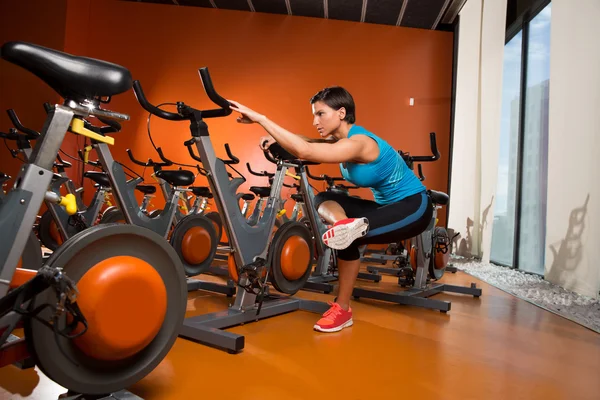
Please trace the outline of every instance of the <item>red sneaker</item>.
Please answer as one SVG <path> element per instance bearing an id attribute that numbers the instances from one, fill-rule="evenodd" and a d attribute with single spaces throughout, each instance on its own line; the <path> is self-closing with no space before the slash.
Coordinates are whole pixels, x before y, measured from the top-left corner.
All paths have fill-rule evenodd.
<path id="1" fill-rule="evenodd" d="M 351 218 L 347 219 L 341 220 L 334 224 L 333 227 L 326 231 L 322 236 L 324 244 L 333 249 L 342 250 L 347 248 L 357 239 L 365 235 L 368 231 L 369 227 L 369 221 L 365 218 Z"/>
<path id="2" fill-rule="evenodd" d="M 336 332 L 353 325 L 352 314 L 351 307 L 347 311 L 343 310 L 339 304 L 330 302 L 331 308 L 323 314 L 322 318 L 314 325 L 314 329 L 321 332 Z"/>

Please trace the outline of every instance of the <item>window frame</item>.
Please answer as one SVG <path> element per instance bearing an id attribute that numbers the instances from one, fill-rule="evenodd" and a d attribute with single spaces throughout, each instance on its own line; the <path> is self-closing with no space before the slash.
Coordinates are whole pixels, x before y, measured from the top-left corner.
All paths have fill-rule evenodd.
<path id="1" fill-rule="evenodd" d="M 551 0 L 538 0 L 528 9 L 519 16 L 506 30 L 505 45 L 522 31 L 521 55 L 520 88 L 519 99 L 518 142 L 517 168 L 516 171 L 517 177 L 515 195 L 515 226 L 513 249 L 512 266 L 490 259 L 491 263 L 513 269 L 519 269 L 519 247 L 521 236 L 520 222 L 522 213 L 522 201 L 523 163 L 525 138 L 526 108 L 527 82 L 528 53 L 529 45 L 529 30 L 531 21 L 547 6 L 551 3 Z M 537 275 L 543 276 L 544 275 L 533 272 L 527 272 Z"/>

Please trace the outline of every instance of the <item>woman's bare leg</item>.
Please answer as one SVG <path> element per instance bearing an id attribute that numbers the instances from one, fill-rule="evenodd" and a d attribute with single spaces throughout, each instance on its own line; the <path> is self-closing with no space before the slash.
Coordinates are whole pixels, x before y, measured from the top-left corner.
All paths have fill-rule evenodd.
<path id="1" fill-rule="evenodd" d="M 336 202 L 331 200 L 324 201 L 319 207 L 318 210 L 319 215 L 329 223 L 334 224 L 339 221 L 348 218 L 344 210 L 340 204 Z"/>
<path id="2" fill-rule="evenodd" d="M 337 302 L 344 310 L 348 310 L 350 305 L 350 299 L 359 271 L 360 263 L 360 259 L 349 261 L 338 259 L 338 277 L 339 284 Z M 329 200 L 322 203 L 319 207 L 318 211 L 319 215 L 329 223 L 334 224 L 339 221 L 348 218 L 344 210 L 337 202 Z"/>

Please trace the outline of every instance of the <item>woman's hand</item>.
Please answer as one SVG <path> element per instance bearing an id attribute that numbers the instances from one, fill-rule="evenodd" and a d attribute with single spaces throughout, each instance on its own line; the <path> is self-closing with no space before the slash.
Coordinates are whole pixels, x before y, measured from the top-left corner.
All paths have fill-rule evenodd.
<path id="1" fill-rule="evenodd" d="M 237 122 L 247 124 L 258 123 L 261 119 L 265 119 L 263 115 L 237 102 L 232 100 L 228 100 L 231 109 L 240 113 L 241 115 L 237 118 Z"/>
<path id="2" fill-rule="evenodd" d="M 272 144 L 276 142 L 275 139 L 268 135 L 267 135 L 260 138 L 259 147 L 262 149 L 260 150 L 266 151 L 269 147 Z"/>

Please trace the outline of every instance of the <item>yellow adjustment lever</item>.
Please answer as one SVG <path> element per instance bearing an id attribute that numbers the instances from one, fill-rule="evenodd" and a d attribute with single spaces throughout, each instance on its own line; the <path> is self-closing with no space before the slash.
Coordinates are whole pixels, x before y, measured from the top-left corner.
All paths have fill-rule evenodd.
<path id="1" fill-rule="evenodd" d="M 300 180 L 300 176 L 293 174 L 288 171 L 286 171 L 286 176 L 287 176 L 291 177 L 297 180 Z"/>
<path id="2" fill-rule="evenodd" d="M 185 212 L 186 214 L 188 211 L 188 210 L 183 193 L 181 193 L 179 194 L 180 200 L 184 201 L 181 204 L 180 202 L 179 208 Z"/>
<path id="3" fill-rule="evenodd" d="M 114 138 L 106 136 L 101 135 L 90 130 L 85 128 L 83 120 L 78 118 L 74 118 L 71 123 L 71 131 L 77 134 L 88 137 L 98 142 L 106 143 L 114 146 Z"/>
<path id="4" fill-rule="evenodd" d="M 60 200 L 59 205 L 64 206 L 68 215 L 73 215 L 78 212 L 77 211 L 76 197 L 72 194 L 68 194 L 60 198 Z"/>
<path id="5" fill-rule="evenodd" d="M 89 159 L 89 154 L 92 149 L 92 146 L 87 145 L 89 146 L 84 147 L 84 163 L 88 163 Z"/>
<path id="6" fill-rule="evenodd" d="M 277 214 L 277 217 L 280 217 L 287 213 L 287 210 L 285 209 L 280 210 Z"/>
<path id="7" fill-rule="evenodd" d="M 104 195 L 104 200 L 107 206 L 112 206 L 112 204 L 110 200 L 110 196 L 108 192 L 107 194 L 106 191 Z"/>

